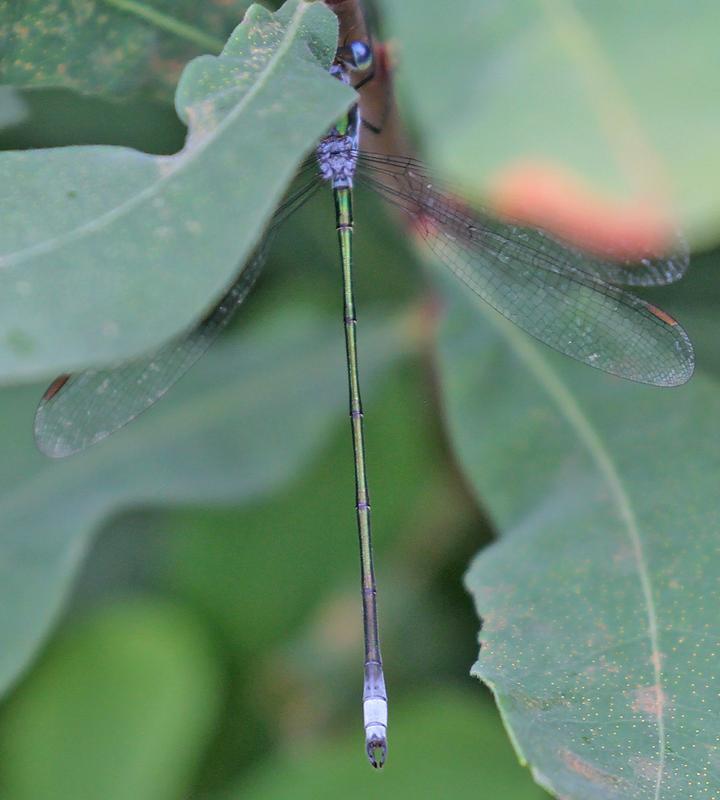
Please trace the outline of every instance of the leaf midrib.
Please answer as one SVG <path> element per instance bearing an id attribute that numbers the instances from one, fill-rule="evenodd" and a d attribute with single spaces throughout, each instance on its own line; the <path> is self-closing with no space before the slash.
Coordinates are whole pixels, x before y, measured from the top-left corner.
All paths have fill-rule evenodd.
<path id="1" fill-rule="evenodd" d="M 493 313 L 485 313 L 486 317 L 500 332 L 551 398 L 585 447 L 606 482 L 630 541 L 647 613 L 647 636 L 649 640 L 654 678 L 658 693 L 663 691 L 661 659 L 657 611 L 640 530 L 632 504 L 623 486 L 613 459 L 593 426 L 559 376 L 538 353 L 526 336 L 513 325 Z M 658 765 L 653 800 L 659 800 L 666 758 L 666 736 L 664 714 L 664 704 L 660 695 L 657 702 L 658 711 L 656 715 L 658 735 Z"/>
<path id="2" fill-rule="evenodd" d="M 223 41 L 193 26 L 167 14 L 163 13 L 136 0 L 102 0 L 108 5 L 121 12 L 132 15 L 152 25 L 158 29 L 182 39 L 200 47 L 206 47 L 217 52 L 221 51 L 224 45 Z"/>

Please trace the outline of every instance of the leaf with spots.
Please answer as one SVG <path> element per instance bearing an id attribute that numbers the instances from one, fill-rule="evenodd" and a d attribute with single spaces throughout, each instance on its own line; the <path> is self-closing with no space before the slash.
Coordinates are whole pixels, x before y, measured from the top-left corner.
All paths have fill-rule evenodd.
<path id="1" fill-rule="evenodd" d="M 699 369 L 692 381 L 680 390 L 657 390 L 600 375 L 547 350 L 448 286 L 452 312 L 445 321 L 440 348 L 441 375 L 451 436 L 467 475 L 502 535 L 499 541 L 478 555 L 465 579 L 482 621 L 479 656 L 472 672 L 492 688 L 521 759 L 530 764 L 538 781 L 564 800 L 701 800 L 720 796 L 717 671 L 719 535 L 716 479 L 720 416 L 720 377 L 713 365 L 717 327 L 701 329 L 720 288 L 716 263 L 707 262 L 713 277 L 699 265 L 676 294 L 693 299 L 679 314 L 697 336 Z"/>
<path id="2" fill-rule="evenodd" d="M 0 202 L 0 376 L 5 379 L 76 370 L 87 365 L 125 360 L 157 346 L 202 318 L 211 304 L 222 295 L 249 254 L 302 157 L 352 101 L 352 92 L 327 73 L 337 45 L 337 19 L 323 4 L 292 0 L 274 15 L 254 5 L 218 57 L 203 56 L 188 64 L 178 89 L 175 107 L 190 129 L 184 148 L 173 156 L 156 156 L 121 147 L 91 146 L 0 153 L 0 179 L 4 188 Z"/>
<path id="3" fill-rule="evenodd" d="M 141 90 L 171 102 L 176 83 L 184 64 L 199 53 L 219 53 L 224 41 L 241 19 L 249 4 L 246 0 L 210 0 L 200 3 L 187 0 L 24 0 L 3 4 L 0 10 L 0 47 L 4 55 L 0 67 L 0 81 L 20 87 L 64 87 L 87 93 L 120 96 Z"/>

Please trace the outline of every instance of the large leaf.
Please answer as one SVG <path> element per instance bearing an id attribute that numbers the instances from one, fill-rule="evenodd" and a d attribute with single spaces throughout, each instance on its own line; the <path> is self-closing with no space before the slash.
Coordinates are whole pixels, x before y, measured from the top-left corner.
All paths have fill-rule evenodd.
<path id="1" fill-rule="evenodd" d="M 109 609 L 64 632 L 5 710 L 0 727 L 0 750 L 3 760 L 2 789 L 5 800 L 74 800 L 93 797 L 109 800 L 172 800 L 184 796 L 207 747 L 220 705 L 220 676 L 207 635 L 188 614 L 159 602 L 138 601 Z"/>
<path id="2" fill-rule="evenodd" d="M 694 3 L 690 14 L 683 5 L 667 0 L 651 3 L 599 2 L 563 0 L 479 3 L 474 0 L 453 0 L 438 14 L 436 4 L 427 0 L 388 0 L 383 3 L 393 36 L 401 40 L 400 70 L 430 157 L 478 196 L 524 168 L 528 185 L 541 174 L 558 176 L 558 187 L 569 184 L 561 176 L 569 170 L 583 185 L 609 200 L 622 204 L 625 216 L 636 206 L 670 200 L 677 208 L 683 228 L 697 240 L 717 240 L 720 198 L 716 189 L 720 175 L 720 113 L 714 100 L 720 92 L 720 56 L 713 37 L 720 24 L 720 5 L 709 0 Z"/>
<path id="3" fill-rule="evenodd" d="M 0 203 L 0 373 L 6 380 L 131 357 L 162 342 L 201 317 L 210 303 L 222 294 L 254 244 L 301 157 L 349 103 L 353 93 L 326 72 L 336 46 L 337 18 L 323 4 L 292 0 L 275 16 L 255 5 L 229 41 L 220 57 L 200 56 L 186 68 L 176 97 L 177 111 L 190 128 L 185 148 L 172 157 L 154 156 L 119 147 L 77 147 L 0 153 L 0 177 L 4 189 Z"/>
<path id="4" fill-rule="evenodd" d="M 539 781 L 559 796 L 573 800 L 648 798 L 698 800 L 720 793 L 717 763 L 719 698 L 714 683 L 717 641 L 718 572 L 717 444 L 720 433 L 720 387 L 717 374 L 703 371 L 702 353 L 717 340 L 699 341 L 700 371 L 686 387 L 667 391 L 638 386 L 604 376 L 550 352 L 494 316 L 485 318 L 471 300 L 453 290 L 452 309 L 441 338 L 440 359 L 449 427 L 463 466 L 502 534 L 501 541 L 478 556 L 466 579 L 483 622 L 480 654 L 473 672 L 492 687 L 521 758 L 531 764 Z M 697 270 L 694 297 L 707 297 L 707 291 Z M 679 314 L 693 334 L 693 313 Z"/>
<path id="5" fill-rule="evenodd" d="M 279 315 L 248 330 L 247 335 L 214 348 L 160 405 L 108 441 L 66 462 L 50 462 L 35 452 L 31 438 L 31 418 L 39 388 L 5 390 L 1 396 L 0 435 L 4 452 L 13 454 L 0 462 L 0 686 L 4 689 L 24 667 L 54 620 L 89 544 L 89 537 L 102 521 L 119 509 L 141 505 L 223 502 L 239 502 L 267 491 L 292 477 L 307 457 L 312 454 L 346 409 L 346 387 L 343 377 L 343 349 L 337 325 L 287 307 Z M 369 384 L 408 344 L 409 330 L 398 320 L 387 325 L 370 326 L 364 340 L 363 376 Z"/>
<path id="6" fill-rule="evenodd" d="M 170 100 L 182 66 L 195 55 L 204 52 L 220 52 L 225 39 L 242 17 L 249 3 L 244 0 L 210 0 L 200 3 L 187 0 L 62 0 L 19 0 L 0 6 L 0 45 L 4 54 L 0 66 L 0 82 L 22 87 L 62 87 L 112 96 L 143 89 Z"/>

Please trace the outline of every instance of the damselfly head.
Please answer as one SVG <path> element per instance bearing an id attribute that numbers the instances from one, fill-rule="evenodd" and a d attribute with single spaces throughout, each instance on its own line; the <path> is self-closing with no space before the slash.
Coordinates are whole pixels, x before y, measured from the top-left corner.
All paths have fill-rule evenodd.
<path id="1" fill-rule="evenodd" d="M 359 40 L 355 40 L 339 48 L 336 53 L 336 61 L 340 63 L 347 69 L 360 72 L 368 70 L 371 67 L 373 58 L 372 50 L 369 44 Z"/>

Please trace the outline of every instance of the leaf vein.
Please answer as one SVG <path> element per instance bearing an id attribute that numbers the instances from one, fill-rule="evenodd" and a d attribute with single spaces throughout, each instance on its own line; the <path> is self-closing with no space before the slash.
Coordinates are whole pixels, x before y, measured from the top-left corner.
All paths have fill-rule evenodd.
<path id="1" fill-rule="evenodd" d="M 494 324 L 501 326 L 517 353 L 557 405 L 570 425 L 575 431 L 606 481 L 629 539 L 647 615 L 647 634 L 650 644 L 652 665 L 657 702 L 658 765 L 655 785 L 654 800 L 659 800 L 666 758 L 666 736 L 662 685 L 663 681 L 656 605 L 640 530 L 633 507 L 621 481 L 614 462 L 591 423 L 559 377 L 545 361 L 538 358 L 535 348 L 510 324 L 500 319 L 493 319 Z"/>

